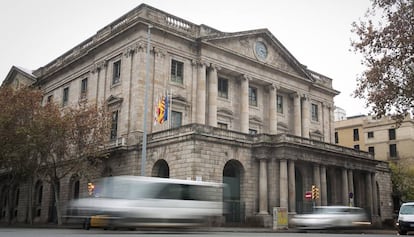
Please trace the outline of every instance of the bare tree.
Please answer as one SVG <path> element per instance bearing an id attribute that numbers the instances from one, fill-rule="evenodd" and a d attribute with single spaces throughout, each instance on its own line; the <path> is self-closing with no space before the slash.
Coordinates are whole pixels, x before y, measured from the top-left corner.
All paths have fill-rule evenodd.
<path id="1" fill-rule="evenodd" d="M 356 35 L 356 39 L 351 44 L 355 52 L 361 53 L 363 57 L 362 64 L 366 66 L 366 70 L 359 76 L 357 88 L 354 93 L 355 97 L 366 99 L 366 105 L 371 107 L 374 114 L 380 117 L 384 115 L 393 114 L 399 123 L 409 114 L 414 114 L 414 0 L 372 0 L 372 8 L 367 11 L 365 19 L 358 22 L 353 22 L 353 31 Z"/>

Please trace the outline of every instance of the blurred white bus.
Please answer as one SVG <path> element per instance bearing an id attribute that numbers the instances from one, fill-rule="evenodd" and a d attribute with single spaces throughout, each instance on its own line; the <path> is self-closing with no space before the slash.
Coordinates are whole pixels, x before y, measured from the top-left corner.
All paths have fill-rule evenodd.
<path id="1" fill-rule="evenodd" d="M 188 226 L 206 224 L 208 220 L 219 218 L 223 215 L 223 206 L 222 199 L 223 185 L 219 183 L 185 180 L 163 178 L 132 176 L 103 177 L 95 186 L 93 197 L 78 199 L 70 202 L 67 208 L 68 217 L 83 221 L 87 229 L 90 225 L 104 227 L 130 227 L 163 226 L 167 227 L 176 226 Z"/>

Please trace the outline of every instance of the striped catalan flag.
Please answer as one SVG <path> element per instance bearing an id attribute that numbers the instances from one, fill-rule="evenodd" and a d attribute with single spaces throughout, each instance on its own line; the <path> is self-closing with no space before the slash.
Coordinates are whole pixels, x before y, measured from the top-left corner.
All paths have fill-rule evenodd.
<path id="1" fill-rule="evenodd" d="M 161 124 L 168 119 L 168 98 L 167 96 L 163 96 L 159 101 L 156 110 L 156 119 L 155 117 L 157 123 Z"/>

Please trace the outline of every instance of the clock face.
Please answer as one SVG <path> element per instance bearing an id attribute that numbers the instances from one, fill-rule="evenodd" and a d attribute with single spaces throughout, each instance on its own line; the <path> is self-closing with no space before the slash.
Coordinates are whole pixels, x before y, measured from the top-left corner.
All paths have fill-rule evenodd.
<path id="1" fill-rule="evenodd" d="M 266 59 L 266 58 L 268 54 L 268 52 L 266 47 L 264 43 L 260 41 L 257 41 L 255 47 L 255 51 L 258 58 L 262 60 Z"/>

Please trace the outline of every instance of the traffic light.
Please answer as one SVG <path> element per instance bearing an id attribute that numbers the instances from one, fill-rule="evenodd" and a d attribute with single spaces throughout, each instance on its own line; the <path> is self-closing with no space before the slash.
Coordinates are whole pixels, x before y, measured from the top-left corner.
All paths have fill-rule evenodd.
<path id="1" fill-rule="evenodd" d="M 312 185 L 312 199 L 317 200 L 315 199 L 319 199 L 319 189 L 315 186 L 317 185 Z"/>
<path id="2" fill-rule="evenodd" d="M 93 183 L 89 182 L 88 181 L 88 185 L 87 189 L 88 187 L 88 192 L 89 196 L 92 196 L 94 191 L 94 187 L 95 188 Z"/>

